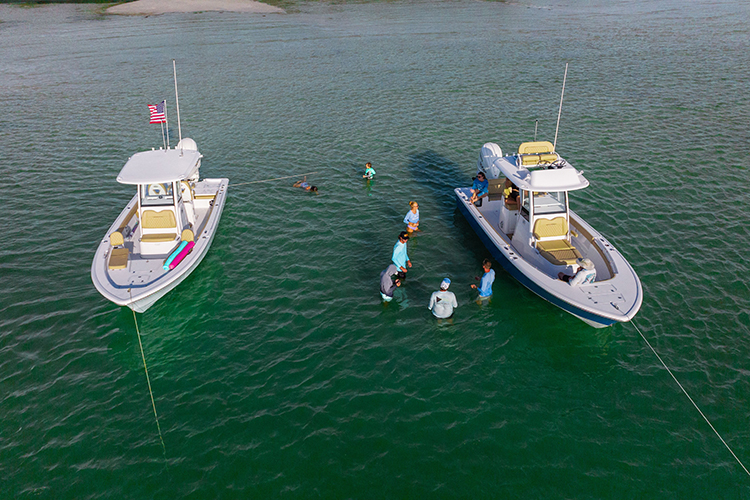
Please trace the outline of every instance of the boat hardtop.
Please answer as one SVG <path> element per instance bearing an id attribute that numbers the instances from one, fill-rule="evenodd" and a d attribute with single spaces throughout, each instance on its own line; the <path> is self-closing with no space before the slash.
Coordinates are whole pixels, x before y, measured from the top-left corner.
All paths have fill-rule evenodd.
<path id="1" fill-rule="evenodd" d="M 183 148 L 179 149 L 156 149 L 137 153 L 130 157 L 117 177 L 119 183 L 131 185 L 159 183 L 167 183 L 186 180 L 192 176 L 199 167 L 199 162 L 202 156 L 198 151 L 194 141 L 190 140 L 192 149 Z M 190 139 L 183 139 L 184 143 Z"/>
<path id="2" fill-rule="evenodd" d="M 547 140 L 521 143 L 516 154 L 504 155 L 496 143 L 486 143 L 481 149 L 477 166 L 477 172 L 483 172 L 488 182 L 488 191 L 476 204 L 471 201 L 472 193 L 469 188 L 455 188 L 458 206 L 497 261 L 529 289 L 593 326 L 602 327 L 620 321 L 628 321 L 637 313 L 642 301 L 641 283 L 635 272 L 624 257 L 600 234 L 569 208 L 568 192 L 589 187 L 589 180 L 556 152 L 553 144 Z M 573 287 L 559 276 L 574 276 L 585 258 L 593 264 L 595 275 L 594 281 Z"/>

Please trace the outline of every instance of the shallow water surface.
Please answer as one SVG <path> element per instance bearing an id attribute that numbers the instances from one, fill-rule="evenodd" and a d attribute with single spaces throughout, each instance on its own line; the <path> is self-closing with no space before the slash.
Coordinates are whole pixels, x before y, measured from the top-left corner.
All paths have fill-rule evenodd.
<path id="1" fill-rule="evenodd" d="M 553 140 L 565 62 L 570 63 L 557 150 L 584 171 L 592 186 L 571 196 L 571 206 L 621 250 L 642 278 L 645 300 L 635 322 L 742 461 L 750 463 L 747 410 L 750 304 L 746 275 L 748 180 L 748 6 L 734 2 L 484 2 L 460 1 L 305 5 L 299 13 L 263 16 L 211 13 L 142 17 L 102 16 L 87 6 L 49 6 L 30 10 L 0 5 L 0 130 L 3 218 L 0 234 L 0 392 L 1 396 L 0 463 L 3 498 L 452 498 L 749 498 L 750 479 L 657 361 L 631 323 L 597 331 L 533 295 L 498 268 L 492 303 L 479 307 L 470 288 L 487 252 L 455 207 L 452 187 L 469 184 L 481 144 L 496 141 L 507 153 L 532 137 L 537 118 L 540 139 Z M 213 247 L 197 271 L 138 319 L 166 453 L 162 451 L 144 373 L 132 312 L 103 300 L 90 282 L 90 266 L 96 244 L 133 193 L 114 179 L 131 153 L 161 144 L 157 125 L 148 125 L 147 105 L 168 99 L 172 144 L 177 138 L 170 59 L 177 59 L 182 135 L 194 138 L 204 156 L 202 175 L 231 178 L 229 197 Z M 408 242 L 413 267 L 398 300 L 384 307 L 378 296 L 378 274 L 386 267 L 410 199 L 419 201 L 423 233 Z M 426 309 L 430 294 L 447 275 L 460 305 L 452 323 L 438 324 Z M 247 182 L 312 172 L 318 197 L 290 187 L 294 179 L 252 184 Z M 369 187 L 360 177 L 366 160 L 379 172 Z"/>

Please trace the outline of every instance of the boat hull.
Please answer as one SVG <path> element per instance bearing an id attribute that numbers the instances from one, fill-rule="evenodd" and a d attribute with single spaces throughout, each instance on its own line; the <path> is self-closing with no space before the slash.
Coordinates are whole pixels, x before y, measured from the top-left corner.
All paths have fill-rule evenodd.
<path id="1" fill-rule="evenodd" d="M 183 261 L 173 269 L 165 272 L 162 267 L 163 258 L 159 257 L 143 260 L 148 267 L 137 276 L 130 270 L 114 271 L 115 273 L 122 272 L 131 283 L 117 282 L 111 275 L 107 265 L 110 248 L 108 239 L 104 238 L 101 242 L 92 263 L 91 273 L 92 281 L 99 292 L 107 299 L 120 306 L 126 306 L 136 312 L 144 312 L 187 278 L 200 264 L 210 248 L 219 223 L 226 199 L 228 183 L 228 179 L 207 179 L 201 182 L 216 182 L 216 193 L 208 216 L 195 235 L 195 245 L 193 251 L 185 257 Z M 121 225 L 128 211 L 127 207 L 106 234 L 110 234 Z M 156 275 L 153 279 L 137 281 L 144 275 Z M 136 202 L 134 198 L 131 204 Z"/>
<path id="2" fill-rule="evenodd" d="M 633 272 L 636 290 L 632 298 L 620 307 L 614 303 L 609 304 L 610 311 L 597 310 L 569 297 L 559 291 L 567 289 L 559 286 L 561 282 L 531 271 L 530 266 L 515 250 L 510 242 L 505 240 L 496 232 L 492 236 L 480 221 L 482 217 L 476 209 L 472 210 L 472 205 L 468 200 L 468 190 L 458 187 L 455 191 L 458 208 L 485 246 L 500 265 L 520 283 L 540 297 L 596 328 L 604 328 L 618 322 L 628 321 L 634 317 L 641 305 L 642 295 L 640 288 L 640 283 Z M 552 287 L 548 284 L 552 281 L 557 281 Z M 566 285 L 568 289 L 574 288 Z"/>

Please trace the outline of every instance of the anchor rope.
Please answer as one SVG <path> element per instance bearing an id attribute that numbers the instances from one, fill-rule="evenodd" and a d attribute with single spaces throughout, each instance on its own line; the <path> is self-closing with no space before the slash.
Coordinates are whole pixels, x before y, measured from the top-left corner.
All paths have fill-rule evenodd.
<path id="1" fill-rule="evenodd" d="M 235 184 L 231 184 L 232 187 L 257 183 L 267 182 L 272 181 L 279 180 L 296 177 L 300 177 L 314 174 L 318 173 L 317 171 L 315 172 L 306 173 L 281 177 L 270 179 L 260 180 L 247 182 Z"/>
<path id="2" fill-rule="evenodd" d="M 750 476 L 750 472 L 719 433 L 703 412 L 688 393 L 656 351 L 632 319 L 631 322 L 640 335 L 641 337 L 657 358 L 695 408 L 731 454 L 746 473 Z M 622 312 L 615 304 L 611 304 L 619 311 Z"/>
<path id="3" fill-rule="evenodd" d="M 140 332 L 135 311 L 133 309 L 133 315 L 139 344 L 146 377 L 153 410 L 160 439 L 163 451 L 165 462 L 165 469 L 167 466 L 167 461 L 165 444 L 164 442 L 155 404 L 146 363 L 145 356 L 142 344 Z"/>

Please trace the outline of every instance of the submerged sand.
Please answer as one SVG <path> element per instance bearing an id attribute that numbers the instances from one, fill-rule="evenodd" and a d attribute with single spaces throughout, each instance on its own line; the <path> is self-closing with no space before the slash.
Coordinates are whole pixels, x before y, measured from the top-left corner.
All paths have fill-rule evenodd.
<path id="1" fill-rule="evenodd" d="M 152 15 L 170 13 L 183 13 L 209 11 L 258 13 L 284 13 L 283 9 L 260 2 L 251 0 L 138 0 L 132 2 L 111 7 L 107 9 L 106 13 L 117 14 L 144 15 Z"/>

